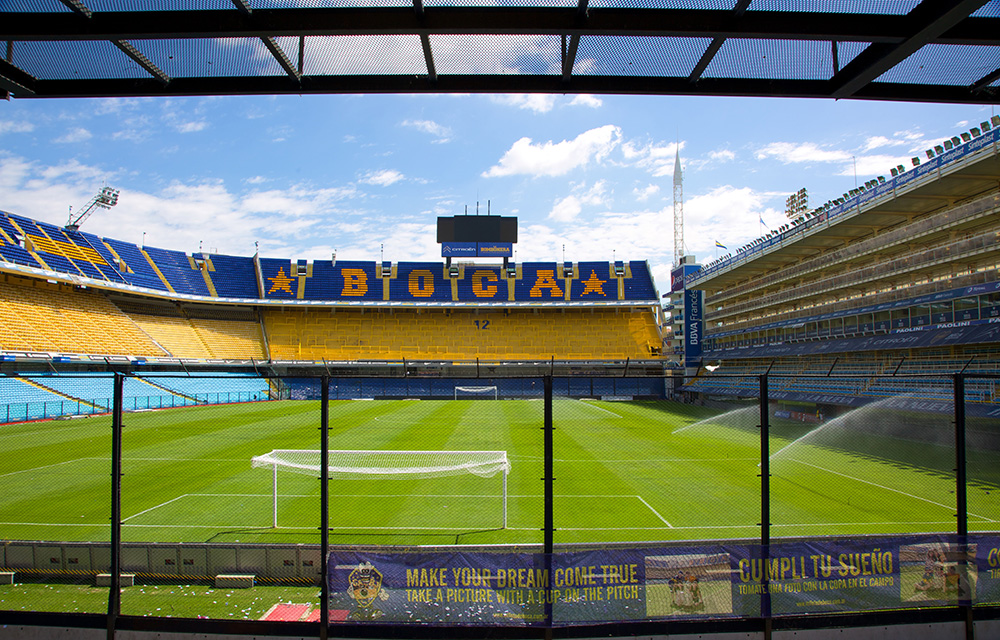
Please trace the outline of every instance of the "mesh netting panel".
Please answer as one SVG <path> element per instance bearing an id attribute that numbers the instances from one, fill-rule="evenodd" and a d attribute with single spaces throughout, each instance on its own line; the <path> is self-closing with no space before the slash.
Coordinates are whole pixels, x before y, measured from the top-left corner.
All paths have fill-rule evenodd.
<path id="1" fill-rule="evenodd" d="M 492 477 L 499 472 L 508 473 L 511 468 L 505 451 L 352 451 L 338 450 L 329 452 L 329 477 L 377 476 L 438 477 L 471 474 L 481 477 Z M 275 466 L 288 471 L 306 474 L 319 474 L 321 467 L 321 450 L 275 450 L 252 459 L 252 467 L 266 467 Z"/>

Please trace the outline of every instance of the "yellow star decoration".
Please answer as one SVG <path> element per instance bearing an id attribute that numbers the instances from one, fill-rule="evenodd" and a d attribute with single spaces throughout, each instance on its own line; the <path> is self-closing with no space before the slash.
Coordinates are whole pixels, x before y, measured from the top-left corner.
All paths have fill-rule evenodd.
<path id="1" fill-rule="evenodd" d="M 269 295 L 277 291 L 284 291 L 291 295 L 295 295 L 290 286 L 293 280 L 284 274 L 283 268 L 279 268 L 279 273 L 274 277 L 268 278 L 268 280 L 272 282 L 272 285 L 268 292 Z"/>
<path id="2" fill-rule="evenodd" d="M 606 297 L 602 287 L 606 282 L 598 278 L 595 271 L 592 270 L 590 277 L 584 281 L 585 286 L 580 295 L 585 295 L 589 293 L 596 293 Z"/>

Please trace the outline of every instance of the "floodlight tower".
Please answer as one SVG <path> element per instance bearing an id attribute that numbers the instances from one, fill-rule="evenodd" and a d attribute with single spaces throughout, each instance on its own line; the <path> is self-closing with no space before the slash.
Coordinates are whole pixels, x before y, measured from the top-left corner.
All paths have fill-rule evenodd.
<path id="1" fill-rule="evenodd" d="M 81 224 L 98 208 L 109 209 L 117 204 L 120 191 L 109 186 L 104 186 L 88 203 L 78 215 L 74 218 L 71 208 L 69 218 L 65 229 L 73 231 L 78 230 Z"/>
<path id="2" fill-rule="evenodd" d="M 674 265 L 678 266 L 684 253 L 683 224 L 683 197 L 682 174 L 681 165 L 679 157 L 679 142 L 676 149 L 674 173 L 673 176 L 673 202 L 674 224 Z"/>

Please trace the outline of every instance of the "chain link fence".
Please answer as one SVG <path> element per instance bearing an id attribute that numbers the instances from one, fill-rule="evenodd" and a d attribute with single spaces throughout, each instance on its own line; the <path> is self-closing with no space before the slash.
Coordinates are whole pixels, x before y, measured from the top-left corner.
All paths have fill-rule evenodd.
<path id="1" fill-rule="evenodd" d="M 1000 419 L 993 377 L 830 380 L 755 376 L 733 380 L 728 393 L 690 394 L 672 379 L 588 376 L 411 380 L 158 374 L 119 376 L 120 398 L 112 374 L 26 376 L 16 383 L 92 407 L 90 412 L 34 421 L 27 414 L 0 426 L 0 436 L 9 455 L 0 460 L 0 521 L 5 532 L 0 609 L 142 616 L 359 623 L 539 627 L 687 619 L 758 619 L 800 614 L 999 604 Z M 845 391 L 860 384 L 885 396 L 863 402 Z M 170 403 L 143 401 L 146 387 L 169 390 Z M 9 377 L 0 406 L 19 402 Z"/>

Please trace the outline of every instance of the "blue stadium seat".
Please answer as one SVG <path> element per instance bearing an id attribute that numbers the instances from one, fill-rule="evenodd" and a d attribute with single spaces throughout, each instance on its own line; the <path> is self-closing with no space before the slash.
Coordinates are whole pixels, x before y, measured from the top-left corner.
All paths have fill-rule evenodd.
<path id="1" fill-rule="evenodd" d="M 112 248 L 132 272 L 128 273 L 122 271 L 121 265 L 119 268 L 128 283 L 136 286 L 160 290 L 167 290 L 166 286 L 149 264 L 139 247 L 135 245 L 109 238 L 104 238 L 103 241 Z"/>
<path id="2" fill-rule="evenodd" d="M 631 273 L 631 277 L 624 280 L 624 298 L 627 300 L 657 300 L 656 289 L 648 265 L 647 261 L 630 261 L 629 265 Z"/>
<path id="3" fill-rule="evenodd" d="M 401 262 L 397 264 L 396 278 L 390 281 L 390 299 L 395 300 L 432 301 L 448 301 L 452 299 L 450 281 L 444 278 L 444 263 Z"/>
<path id="4" fill-rule="evenodd" d="M 256 268 L 252 257 L 243 257 L 218 254 L 208 256 L 214 268 L 214 272 L 210 274 L 218 296 L 232 298 L 259 298 Z M 196 259 L 202 254 L 195 254 Z"/>
<path id="5" fill-rule="evenodd" d="M 508 300 L 508 282 L 503 275 L 501 266 L 465 266 L 464 277 L 457 283 L 457 296 L 460 301 L 477 301 L 481 302 L 504 301 Z"/>
<path id="6" fill-rule="evenodd" d="M 571 281 L 571 300 L 600 301 L 613 301 L 618 299 L 618 290 L 617 281 L 613 275 L 610 262 L 578 262 L 578 272 L 575 279 Z"/>
<path id="7" fill-rule="evenodd" d="M 185 294 L 206 296 L 210 295 L 207 285 L 200 270 L 191 267 L 191 262 L 186 254 L 182 252 L 151 247 L 145 247 L 147 253 L 176 292 Z"/>

